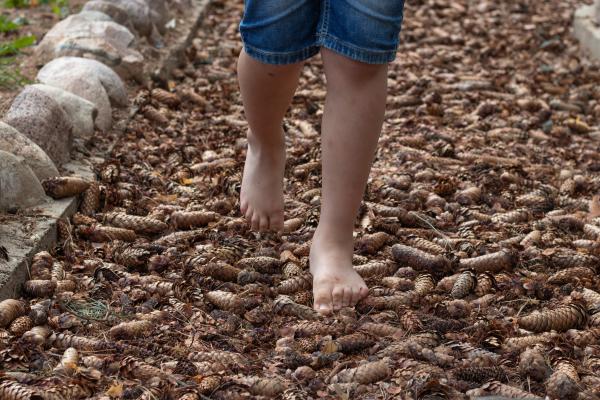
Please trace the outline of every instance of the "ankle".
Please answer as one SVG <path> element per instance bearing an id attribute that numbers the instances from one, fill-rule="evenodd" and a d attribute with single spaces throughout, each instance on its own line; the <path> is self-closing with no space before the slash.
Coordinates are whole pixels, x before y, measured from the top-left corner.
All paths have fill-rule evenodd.
<path id="1" fill-rule="evenodd" d="M 351 254 L 353 250 L 353 239 L 352 230 L 345 229 L 341 229 L 338 227 L 320 223 L 315 232 L 313 238 L 313 246 L 320 248 L 318 249 L 342 250 Z"/>
<path id="2" fill-rule="evenodd" d="M 259 135 L 255 134 L 249 129 L 247 135 L 248 146 L 253 152 L 258 153 L 265 156 L 271 155 L 276 156 L 271 152 L 275 149 L 283 148 L 285 144 L 285 140 L 282 132 L 275 132 L 269 133 L 265 132 Z"/>

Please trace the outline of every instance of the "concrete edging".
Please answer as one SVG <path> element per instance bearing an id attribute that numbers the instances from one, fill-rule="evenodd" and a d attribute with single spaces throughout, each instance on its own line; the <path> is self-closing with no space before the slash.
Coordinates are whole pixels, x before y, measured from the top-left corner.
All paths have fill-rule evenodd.
<path id="1" fill-rule="evenodd" d="M 596 5 L 584 5 L 576 10 L 573 21 L 573 32 L 575 36 L 580 42 L 582 47 L 586 49 L 590 54 L 590 55 L 596 59 L 600 59 L 600 28 L 596 22 Z"/>
<path id="2" fill-rule="evenodd" d="M 6 248 L 9 258 L 7 262 L 0 257 L 0 301 L 4 299 L 18 297 L 21 285 L 29 276 L 29 265 L 34 255 L 41 251 L 50 250 L 57 242 L 57 220 L 62 219 L 67 219 L 77 212 L 79 205 L 79 197 L 72 197 L 64 199 L 51 201 L 22 211 L 16 216 L 0 214 L 0 244 Z M 158 67 L 153 71 L 144 71 L 153 79 L 166 82 L 173 71 L 183 60 L 185 50 L 190 44 L 201 25 L 207 8 L 212 0 L 192 0 L 195 6 L 191 24 L 186 30 L 182 36 L 169 50 L 164 57 L 159 58 Z M 92 167 L 91 158 L 73 161 L 62 166 L 68 175 L 76 175 L 91 180 L 96 180 Z M 136 105 L 130 104 L 129 111 L 121 121 L 115 121 L 113 125 L 125 127 L 138 111 Z M 97 157 L 95 161 L 103 161 Z"/>

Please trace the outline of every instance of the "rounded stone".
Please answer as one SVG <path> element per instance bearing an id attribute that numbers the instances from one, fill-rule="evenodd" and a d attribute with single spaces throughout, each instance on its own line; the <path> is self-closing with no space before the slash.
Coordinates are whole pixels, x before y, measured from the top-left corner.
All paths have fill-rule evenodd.
<path id="1" fill-rule="evenodd" d="M 94 126 L 103 131 L 110 129 L 112 122 L 112 116 L 111 101 L 114 106 L 126 106 L 128 102 L 127 94 L 123 82 L 117 74 L 105 65 L 95 60 L 86 59 L 77 57 L 62 57 L 52 61 L 44 66 L 39 72 L 37 78 L 42 83 L 63 89 L 87 100 L 94 104 L 98 112 Z"/>
<path id="2" fill-rule="evenodd" d="M 57 166 L 69 161 L 72 142 L 72 125 L 67 115 L 57 102 L 50 96 L 44 92 L 32 86 L 28 86 L 15 98 L 4 118 L 6 123 L 16 129 L 41 147 Z"/>
<path id="3" fill-rule="evenodd" d="M 44 37 L 35 50 L 38 64 L 42 65 L 58 57 L 67 56 L 83 56 L 99 60 L 114 69 L 117 73 L 125 78 L 132 78 L 140 81 L 144 80 L 143 70 L 144 64 L 143 56 L 135 48 L 135 36 L 125 27 L 115 22 L 107 15 L 101 12 L 93 11 L 85 11 L 78 14 L 72 15 L 57 23 Z"/>
<path id="4" fill-rule="evenodd" d="M 0 211 L 3 212 L 38 205 L 48 200 L 40 182 L 29 166 L 23 162 L 20 158 L 8 152 L 0 150 Z"/>
<path id="5" fill-rule="evenodd" d="M 96 60 L 78 57 L 61 57 L 48 62 L 38 73 L 37 80 L 51 80 L 54 76 L 56 81 L 74 74 L 81 74 L 92 75 L 96 77 L 104 87 L 111 101 L 114 106 L 128 106 L 128 99 L 126 90 L 122 80 L 113 70 L 104 64 Z"/>
<path id="6" fill-rule="evenodd" d="M 107 15 L 115 22 L 128 28 L 131 28 L 130 23 L 129 17 L 126 10 L 116 4 L 103 0 L 90 0 L 83 6 L 82 11 L 94 11 L 101 12 Z"/>
<path id="7" fill-rule="evenodd" d="M 105 0 L 118 6 L 126 11 L 131 22 L 136 32 L 142 36 L 149 36 L 152 32 L 153 21 L 152 21 L 148 4 L 143 0 Z"/>
<path id="8" fill-rule="evenodd" d="M 52 177 L 60 175 L 57 168 L 47 154 L 36 144 L 31 140 L 11 126 L 5 123 L 0 121 L 0 150 L 11 153 L 22 158 L 35 174 L 40 181 Z"/>
<path id="9" fill-rule="evenodd" d="M 34 84 L 32 86 L 44 92 L 56 100 L 64 111 L 70 120 L 73 128 L 73 135 L 78 138 L 88 139 L 92 137 L 94 132 L 94 121 L 98 115 L 98 111 L 95 104 L 81 97 L 70 92 L 57 87 L 43 84 Z"/>

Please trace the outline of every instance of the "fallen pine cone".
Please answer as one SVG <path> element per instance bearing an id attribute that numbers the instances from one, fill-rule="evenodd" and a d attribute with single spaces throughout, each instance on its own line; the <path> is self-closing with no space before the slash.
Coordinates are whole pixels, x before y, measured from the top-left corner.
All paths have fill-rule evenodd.
<path id="1" fill-rule="evenodd" d="M 340 352 L 346 354 L 351 354 L 369 348 L 375 344 L 375 341 L 367 334 L 361 332 L 357 332 L 349 335 L 342 336 L 334 340 L 327 341 L 322 344 L 321 349 L 324 353 L 331 353 Z"/>
<path id="2" fill-rule="evenodd" d="M 211 222 L 215 221 L 219 218 L 219 214 L 209 211 L 174 211 L 170 217 L 170 221 L 176 229 L 185 228 L 185 229 L 194 227 L 205 226 Z"/>
<path id="3" fill-rule="evenodd" d="M 217 291 L 212 291 L 205 294 L 206 299 L 220 309 L 233 312 L 237 314 L 240 314 L 244 312 L 244 304 L 242 299 L 237 295 L 226 291 L 216 290 Z"/>
<path id="4" fill-rule="evenodd" d="M 389 359 L 385 358 L 383 360 L 371 362 L 365 364 L 358 367 L 341 371 L 331 378 L 331 383 L 345 383 L 356 382 L 362 384 L 369 384 L 381 381 L 389 377 L 392 371 L 389 365 Z"/>
<path id="5" fill-rule="evenodd" d="M 395 272 L 396 267 L 390 262 L 373 261 L 365 264 L 361 265 L 354 266 L 354 268 L 359 275 L 364 278 L 375 276 L 386 276 Z"/>
<path id="6" fill-rule="evenodd" d="M 302 275 L 296 276 L 281 282 L 277 285 L 276 290 L 278 294 L 293 294 L 300 291 L 312 288 L 312 275 L 309 273 Z"/>
<path id="7" fill-rule="evenodd" d="M 93 242 L 111 242 L 117 240 L 127 242 L 132 242 L 136 240 L 137 234 L 132 230 L 124 228 L 120 228 L 95 224 L 91 226 L 78 226 L 78 234 Z"/>
<path id="8" fill-rule="evenodd" d="M 579 377 L 574 363 L 571 360 L 560 358 L 554 363 L 554 371 L 546 382 L 546 386 L 547 394 L 553 399 L 576 399 L 579 392 L 580 392 Z"/>
<path id="9" fill-rule="evenodd" d="M 282 263 L 279 259 L 271 257 L 265 256 L 258 256 L 254 257 L 244 258 L 238 261 L 237 267 L 241 269 L 253 269 L 260 272 L 265 273 L 278 273 L 281 267 Z"/>
<path id="10" fill-rule="evenodd" d="M 143 114 L 145 118 L 152 121 L 156 123 L 160 126 L 167 126 L 169 123 L 169 119 L 160 112 L 160 111 L 153 107 L 149 105 L 148 105 L 143 108 Z"/>
<path id="11" fill-rule="evenodd" d="M 375 232 L 377 233 L 369 234 L 365 235 L 357 241 L 357 250 L 363 254 L 374 254 L 386 245 L 391 238 L 387 233 L 383 232 Z"/>
<path id="12" fill-rule="evenodd" d="M 392 248 L 392 254 L 395 260 L 401 267 L 408 266 L 418 271 L 426 271 L 433 275 L 442 275 L 453 270 L 453 265 L 446 257 L 439 255 L 431 255 L 415 248 L 399 244 L 395 244 Z"/>
<path id="13" fill-rule="evenodd" d="M 151 97 L 161 103 L 168 106 L 173 108 L 178 106 L 181 102 L 178 95 L 176 93 L 172 93 L 160 88 L 156 88 L 151 90 Z"/>
<path id="14" fill-rule="evenodd" d="M 317 312 L 310 307 L 295 303 L 291 298 L 285 295 L 279 295 L 275 300 L 273 310 L 276 313 L 282 313 L 286 315 L 295 316 L 301 319 L 310 320 L 318 319 L 319 316 Z"/>
<path id="15" fill-rule="evenodd" d="M 28 309 L 25 303 L 21 301 L 13 299 L 7 299 L 0 302 L 0 328 L 6 327 L 17 318 L 27 313 Z"/>
<path id="16" fill-rule="evenodd" d="M 116 227 L 130 229 L 136 232 L 150 234 L 162 232 L 168 228 L 168 225 L 162 221 L 146 217 L 124 214 L 126 213 L 112 212 L 104 215 L 104 222 L 108 224 Z"/>
<path id="17" fill-rule="evenodd" d="M 516 262 L 516 257 L 512 253 L 502 249 L 501 251 L 477 257 L 465 259 L 461 259 L 459 263 L 462 268 L 474 270 L 476 272 L 489 272 L 493 273 L 505 270 L 511 270 Z"/>
<path id="18" fill-rule="evenodd" d="M 51 297 L 56 291 L 58 286 L 57 281 L 51 280 L 28 280 L 23 285 L 23 290 L 28 296 L 33 297 Z"/>
<path id="19" fill-rule="evenodd" d="M 123 322 L 117 325 L 112 327 L 109 331 L 109 336 L 114 339 L 130 339 L 142 337 L 147 337 L 151 335 L 153 325 L 151 321 L 147 320 L 139 320 L 137 321 L 133 321 Z"/>
<path id="20" fill-rule="evenodd" d="M 23 315 L 13 320 L 9 327 L 10 332 L 17 337 L 19 337 L 29 330 L 33 327 L 33 322 L 31 318 L 27 315 Z"/>
<path id="21" fill-rule="evenodd" d="M 560 332 L 573 328 L 578 328 L 584 325 L 587 320 L 587 312 L 581 305 L 573 303 L 574 304 L 563 305 L 550 309 L 543 310 L 542 312 L 535 312 L 527 316 L 521 317 L 518 320 L 519 326 L 527 330 L 534 332 L 543 332 L 553 330 Z"/>
<path id="22" fill-rule="evenodd" d="M 89 186 L 83 193 L 80 209 L 81 213 L 85 215 L 94 215 L 100 206 L 100 187 L 98 183 L 92 182 Z"/>
<path id="23" fill-rule="evenodd" d="M 36 389 L 16 382 L 9 381 L 5 381 L 0 383 L 0 398 L 8 400 L 42 400 L 45 398 L 41 395 L 40 395 Z"/>
<path id="24" fill-rule="evenodd" d="M 48 178 L 42 181 L 42 185 L 47 195 L 48 195 L 55 199 L 59 199 L 78 195 L 84 192 L 90 186 L 90 182 L 80 177 L 51 177 L 53 178 Z"/>
<path id="25" fill-rule="evenodd" d="M 455 282 L 450 293 L 450 296 L 456 299 L 460 299 L 465 297 L 472 292 L 475 288 L 477 284 L 477 278 L 474 272 L 469 270 L 462 272 L 458 278 Z"/>

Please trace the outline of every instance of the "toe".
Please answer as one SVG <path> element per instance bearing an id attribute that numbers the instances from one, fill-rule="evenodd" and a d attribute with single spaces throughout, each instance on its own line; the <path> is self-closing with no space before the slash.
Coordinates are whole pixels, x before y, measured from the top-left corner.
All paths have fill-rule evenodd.
<path id="1" fill-rule="evenodd" d="M 368 287 L 364 286 L 360 288 L 359 293 L 359 300 L 361 300 L 367 297 L 369 293 Z"/>
<path id="2" fill-rule="evenodd" d="M 349 307 L 353 305 L 352 300 L 353 295 L 353 291 L 351 287 L 345 287 L 343 293 L 343 298 L 342 303 L 343 307 Z"/>
<path id="3" fill-rule="evenodd" d="M 315 304 L 314 308 L 319 314 L 327 316 L 332 314 L 333 310 L 331 306 L 332 305 L 322 304 Z"/>
<path id="4" fill-rule="evenodd" d="M 332 311 L 333 308 L 331 292 L 330 288 L 326 287 L 320 287 L 316 283 L 313 291 L 314 303 L 314 309 L 320 313 L 325 315 L 329 315 Z"/>
<path id="5" fill-rule="evenodd" d="M 254 231 L 258 231 L 260 228 L 260 217 L 257 212 L 252 215 L 251 222 L 251 229 Z"/>
<path id="6" fill-rule="evenodd" d="M 247 206 L 245 213 L 244 211 L 244 216 L 249 225 L 250 223 L 251 225 L 253 214 L 253 210 L 249 207 Z"/>
<path id="7" fill-rule="evenodd" d="M 339 286 L 335 286 L 332 292 L 332 295 L 334 310 L 338 310 L 342 308 L 343 301 L 344 291 L 343 287 Z"/>
<path id="8" fill-rule="evenodd" d="M 269 224 L 270 230 L 276 232 L 280 233 L 283 232 L 284 222 L 282 217 L 278 215 L 274 215 L 276 216 L 271 216 L 269 220 Z"/>
<path id="9" fill-rule="evenodd" d="M 358 288 L 353 288 L 352 291 L 352 297 L 351 302 L 353 306 L 357 304 L 360 300 L 360 289 Z"/>
<path id="10" fill-rule="evenodd" d="M 261 232 L 265 232 L 269 230 L 269 220 L 267 216 L 265 215 L 266 216 L 261 216 L 259 220 L 259 231 Z"/>

